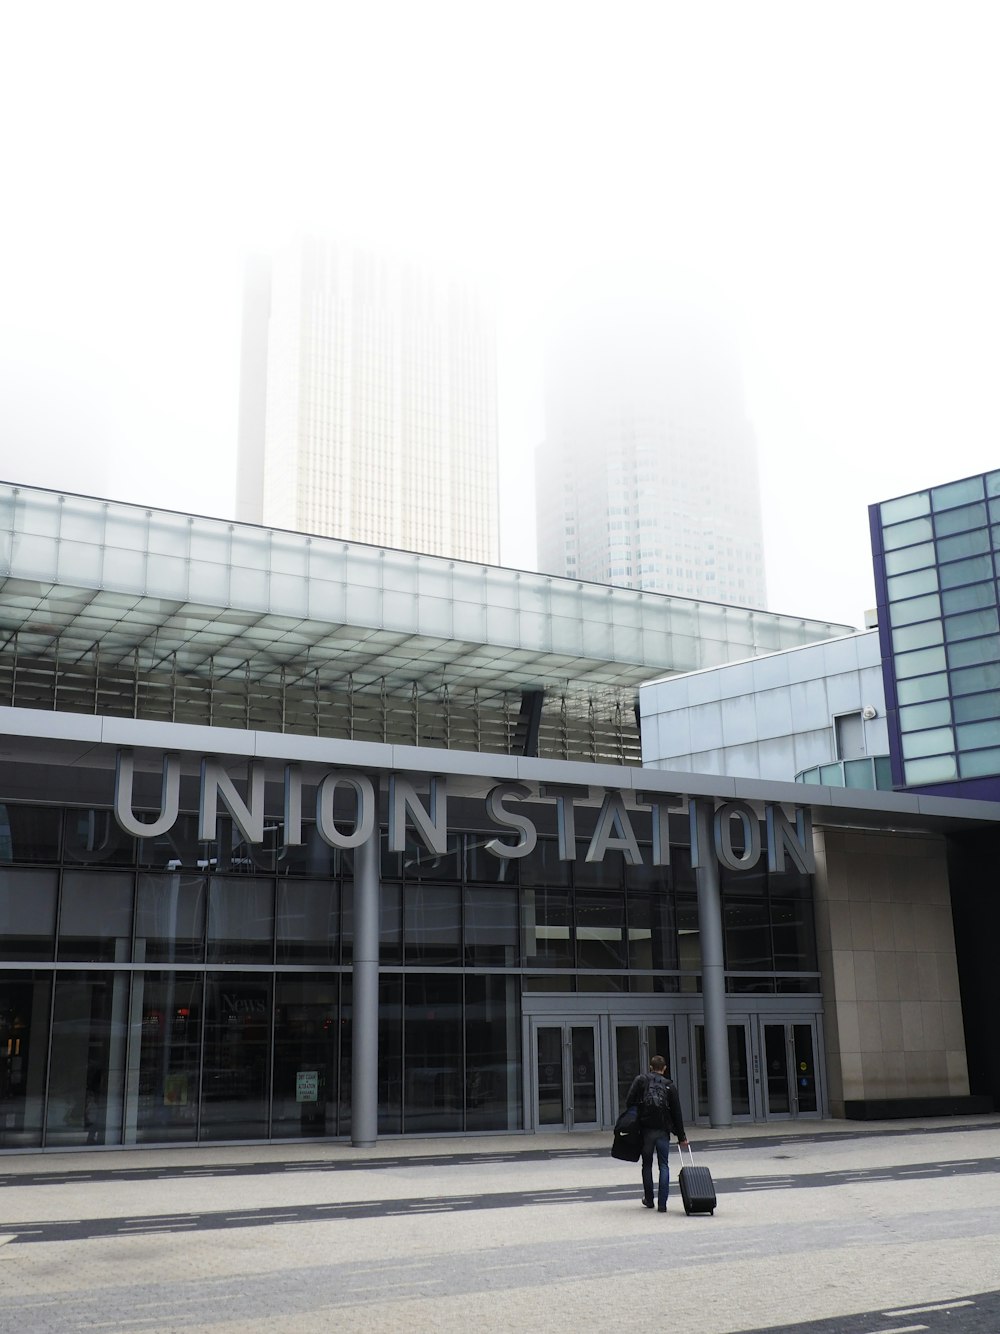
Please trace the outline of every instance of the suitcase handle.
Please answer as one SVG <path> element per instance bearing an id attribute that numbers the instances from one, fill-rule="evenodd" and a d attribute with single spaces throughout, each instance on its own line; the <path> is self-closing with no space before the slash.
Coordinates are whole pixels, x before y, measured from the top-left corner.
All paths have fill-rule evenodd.
<path id="1" fill-rule="evenodd" d="M 689 1142 L 688 1144 L 688 1150 L 689 1158 L 687 1162 L 687 1165 L 694 1167 L 693 1150 Z M 682 1168 L 685 1164 L 683 1148 L 678 1140 L 677 1147 L 681 1162 Z"/>

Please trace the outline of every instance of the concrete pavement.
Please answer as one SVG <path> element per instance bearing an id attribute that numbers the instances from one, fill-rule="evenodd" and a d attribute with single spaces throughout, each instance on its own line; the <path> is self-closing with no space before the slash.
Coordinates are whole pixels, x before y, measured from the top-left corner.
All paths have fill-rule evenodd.
<path id="1" fill-rule="evenodd" d="M 661 1310 L 672 1331 L 726 1334 L 904 1307 L 1000 1289 L 1000 1117 L 867 1124 L 837 1121 L 785 1123 L 692 1132 L 696 1152 L 715 1177 L 720 1202 L 715 1217 L 685 1217 L 675 1188 L 666 1217 L 640 1208 L 639 1168 L 610 1158 L 606 1133 L 382 1141 L 371 1151 L 327 1143 L 82 1152 L 0 1157 L 0 1331 L 326 1331 L 345 1323 L 358 1330 L 607 1330 Z M 871 1329 L 927 1328 L 915 1319 L 879 1319 Z"/>

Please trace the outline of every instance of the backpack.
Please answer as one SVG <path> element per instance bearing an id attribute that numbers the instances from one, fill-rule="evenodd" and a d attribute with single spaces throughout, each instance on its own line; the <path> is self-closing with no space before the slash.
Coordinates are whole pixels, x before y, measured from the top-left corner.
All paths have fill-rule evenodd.
<path id="1" fill-rule="evenodd" d="M 665 1076 L 655 1073 L 645 1075 L 646 1085 L 639 1103 L 640 1119 L 651 1128 L 661 1127 L 670 1131 L 672 1124 L 669 1095 L 672 1085 Z"/>

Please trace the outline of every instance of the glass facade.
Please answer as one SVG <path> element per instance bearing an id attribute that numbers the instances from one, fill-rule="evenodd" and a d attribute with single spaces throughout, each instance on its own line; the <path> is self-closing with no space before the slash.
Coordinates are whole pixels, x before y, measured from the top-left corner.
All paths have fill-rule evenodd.
<path id="1" fill-rule="evenodd" d="M 890 717 L 895 718 L 894 780 L 903 787 L 948 784 L 1000 773 L 1000 602 L 997 579 L 1000 574 L 1000 470 L 887 501 L 872 508 L 872 526 L 879 591 L 879 618 Z"/>
<path id="2" fill-rule="evenodd" d="M 307 824 L 304 847 L 247 846 L 223 817 L 217 842 L 198 842 L 194 817 L 184 814 L 163 838 L 135 839 L 123 833 L 106 810 L 0 804 L 0 1148 L 332 1137 L 351 1132 L 353 854 L 330 849 Z M 627 866 L 616 851 L 596 863 L 558 860 L 555 840 L 545 838 L 519 863 L 483 853 L 483 834 L 451 834 L 446 855 L 436 858 L 414 843 L 401 855 L 382 850 L 378 1133 L 505 1131 L 523 1128 L 522 995 L 543 992 L 682 994 L 700 990 L 698 910 L 688 850 L 675 846 L 672 867 Z M 809 877 L 725 873 L 722 878 L 727 986 L 732 993 L 819 992 Z"/>

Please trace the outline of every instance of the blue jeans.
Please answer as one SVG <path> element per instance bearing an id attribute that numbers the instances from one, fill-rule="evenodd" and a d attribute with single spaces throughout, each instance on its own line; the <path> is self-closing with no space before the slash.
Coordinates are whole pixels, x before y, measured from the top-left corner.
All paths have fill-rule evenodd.
<path id="1" fill-rule="evenodd" d="M 657 1158 L 659 1171 L 658 1184 L 658 1206 L 661 1210 L 666 1208 L 669 1191 L 669 1160 L 670 1132 L 662 1129 L 655 1128 L 644 1131 L 642 1154 L 642 1178 L 644 1198 L 650 1205 L 654 1199 L 652 1165 L 654 1151 Z"/>

